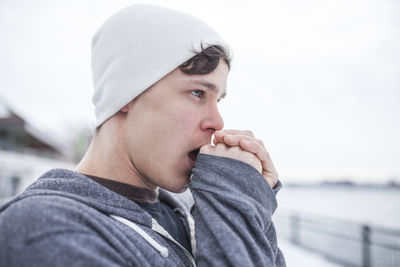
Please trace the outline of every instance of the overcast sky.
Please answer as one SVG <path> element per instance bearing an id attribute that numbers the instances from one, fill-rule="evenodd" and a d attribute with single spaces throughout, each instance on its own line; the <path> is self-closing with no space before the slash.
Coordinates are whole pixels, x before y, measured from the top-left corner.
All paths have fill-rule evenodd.
<path id="1" fill-rule="evenodd" d="M 358 1 L 353 0 L 331 1 L 309 0 L 251 1 L 107 1 L 1 0 L 0 5 L 0 98 L 38 127 L 60 137 L 73 128 L 90 123 L 93 118 L 91 100 L 92 89 L 90 63 L 90 44 L 92 35 L 105 19 L 121 8 L 135 2 L 157 4 L 186 12 L 200 18 L 214 28 L 231 46 L 234 53 L 233 65 L 228 84 L 228 96 L 220 105 L 226 128 L 251 129 L 264 142 L 271 154 L 284 181 L 348 178 L 357 181 L 385 181 L 400 178 L 400 7 L 398 2 L 386 0 Z"/>

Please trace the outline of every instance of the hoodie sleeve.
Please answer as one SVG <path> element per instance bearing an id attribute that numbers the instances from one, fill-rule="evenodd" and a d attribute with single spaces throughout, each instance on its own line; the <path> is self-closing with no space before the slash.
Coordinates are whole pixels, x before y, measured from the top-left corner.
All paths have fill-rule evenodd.
<path id="1" fill-rule="evenodd" d="M 195 223 L 196 250 L 195 257 L 198 266 L 285 266 L 284 258 L 278 247 L 275 229 L 271 217 L 277 207 L 275 195 L 280 186 L 280 182 L 273 191 L 261 174 L 255 169 L 249 165 L 237 160 L 203 154 L 199 154 L 193 173 L 191 188 L 195 202 L 192 212 Z"/>

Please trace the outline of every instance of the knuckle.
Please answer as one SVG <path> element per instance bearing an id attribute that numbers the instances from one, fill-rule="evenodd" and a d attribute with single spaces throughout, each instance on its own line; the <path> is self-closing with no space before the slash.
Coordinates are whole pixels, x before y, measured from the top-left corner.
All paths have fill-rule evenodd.
<path id="1" fill-rule="evenodd" d="M 256 139 L 258 138 L 255 139 L 257 143 L 258 143 L 262 146 L 264 147 L 264 144 L 262 140 L 260 139 Z"/>
<path id="2" fill-rule="evenodd" d="M 233 134 L 231 133 L 235 131 L 232 129 L 225 129 L 220 132 L 225 135 L 228 134 Z"/>
<path id="3" fill-rule="evenodd" d="M 225 141 L 230 141 L 234 140 L 235 136 L 230 134 L 228 134 L 224 136 L 224 141 L 227 140 Z"/>
<path id="4" fill-rule="evenodd" d="M 252 131 L 248 130 L 244 130 L 243 133 L 248 136 L 253 137 L 254 137 L 254 135 Z"/>
<path id="5" fill-rule="evenodd" d="M 223 143 L 219 143 L 214 147 L 217 148 L 226 148 L 227 146 Z"/>
<path id="6" fill-rule="evenodd" d="M 223 143 L 218 143 L 217 145 L 212 148 L 216 151 L 216 153 L 222 154 L 220 153 L 226 153 L 229 147 Z"/>
<path id="7" fill-rule="evenodd" d="M 209 153 L 212 149 L 212 145 L 208 144 L 206 145 L 204 145 L 201 147 L 199 152 L 202 153 Z"/>

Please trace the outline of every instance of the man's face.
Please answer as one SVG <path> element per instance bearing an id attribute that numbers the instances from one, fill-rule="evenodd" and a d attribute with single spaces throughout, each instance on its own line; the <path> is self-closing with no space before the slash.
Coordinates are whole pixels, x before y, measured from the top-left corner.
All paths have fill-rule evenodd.
<path id="1" fill-rule="evenodd" d="M 188 75 L 176 69 L 162 79 L 129 104 L 128 112 L 126 116 L 125 126 L 126 134 L 126 147 L 130 162 L 139 174 L 144 186 L 153 189 L 157 186 L 175 192 L 180 192 L 189 181 L 192 169 L 199 149 L 202 145 L 210 143 L 214 131 L 223 129 L 223 120 L 218 111 L 217 103 L 226 93 L 226 82 L 229 71 L 226 63 L 220 59 L 220 63 L 215 71 L 206 75 Z"/>

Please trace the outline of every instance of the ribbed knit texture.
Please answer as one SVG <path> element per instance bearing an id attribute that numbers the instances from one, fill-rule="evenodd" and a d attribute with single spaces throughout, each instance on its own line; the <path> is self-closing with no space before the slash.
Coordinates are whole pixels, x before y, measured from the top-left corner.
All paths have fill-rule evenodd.
<path id="1" fill-rule="evenodd" d="M 137 96 L 172 71 L 195 55 L 195 52 L 201 51 L 201 46 L 221 45 L 229 56 L 229 48 L 213 29 L 201 21 L 186 14 L 165 8 L 147 5 L 132 5 L 120 11 L 108 19 L 99 29 L 94 36 L 92 42 L 92 66 L 94 89 L 92 101 L 95 106 L 95 127 L 99 126 Z"/>

